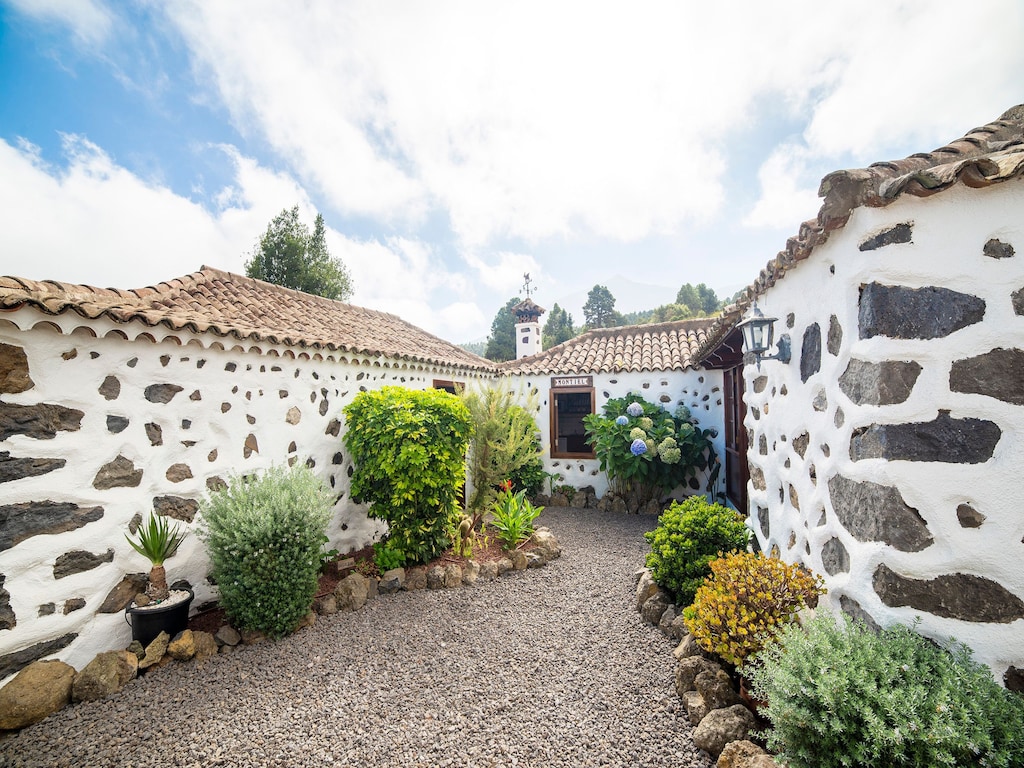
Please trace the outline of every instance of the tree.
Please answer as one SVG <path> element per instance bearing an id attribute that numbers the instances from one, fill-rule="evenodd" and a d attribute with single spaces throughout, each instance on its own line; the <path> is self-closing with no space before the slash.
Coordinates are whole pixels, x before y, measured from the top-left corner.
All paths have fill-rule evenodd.
<path id="1" fill-rule="evenodd" d="M 543 328 L 542 335 L 542 344 L 544 349 L 548 349 L 574 337 L 573 319 L 570 313 L 555 303 Z"/>
<path id="2" fill-rule="evenodd" d="M 675 303 L 690 308 L 695 316 L 707 317 L 718 311 L 722 304 L 714 290 L 702 283 L 695 286 L 687 282 L 678 291 Z"/>
<path id="3" fill-rule="evenodd" d="M 608 288 L 601 285 L 595 285 L 588 294 L 588 298 L 583 308 L 586 327 L 591 328 L 612 327 L 622 322 L 622 316 L 614 310 L 615 300 Z"/>
<path id="4" fill-rule="evenodd" d="M 285 209 L 272 220 L 245 265 L 247 276 L 331 299 L 346 301 L 351 297 L 353 288 L 350 275 L 341 260 L 330 256 L 326 243 L 326 229 L 322 215 L 317 214 L 313 234 L 299 219 L 299 209 L 297 205 L 290 210 Z"/>
<path id="5" fill-rule="evenodd" d="M 516 359 L 515 316 L 512 309 L 522 300 L 518 297 L 513 297 L 497 312 L 493 321 L 484 356 L 491 361 L 499 362 L 512 360 Z"/>

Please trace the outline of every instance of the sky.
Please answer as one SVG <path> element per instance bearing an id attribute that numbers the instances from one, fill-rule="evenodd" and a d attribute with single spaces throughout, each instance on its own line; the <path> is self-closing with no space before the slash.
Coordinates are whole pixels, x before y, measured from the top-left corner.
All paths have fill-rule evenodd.
<path id="1" fill-rule="evenodd" d="M 391 0 L 220 0 L 0 0 L 0 274 L 119 288 L 144 287 L 210 266 L 242 274 L 254 246 L 276 213 L 296 205 L 310 228 L 317 211 L 326 219 L 329 251 L 343 260 L 354 280 L 353 304 L 388 311 L 455 343 L 484 338 L 497 310 L 520 291 L 529 272 L 537 304 L 566 306 L 580 325 L 587 291 L 606 284 L 624 313 L 671 302 L 682 283 L 705 283 L 725 298 L 746 285 L 818 209 L 817 187 L 825 173 L 936 149 L 1024 100 L 1024 1 L 950 0 L 757 0 L 614 2 Z"/>

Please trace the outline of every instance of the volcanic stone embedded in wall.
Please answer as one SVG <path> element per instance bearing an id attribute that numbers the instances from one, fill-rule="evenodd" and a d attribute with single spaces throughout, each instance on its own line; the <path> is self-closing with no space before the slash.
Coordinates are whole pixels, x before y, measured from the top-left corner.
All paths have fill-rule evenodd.
<path id="1" fill-rule="evenodd" d="M 162 429 L 160 425 L 152 422 L 145 425 L 145 429 L 147 436 L 151 443 L 151 446 L 159 446 L 163 444 L 162 435 Z"/>
<path id="2" fill-rule="evenodd" d="M 813 323 L 804 330 L 800 363 L 800 373 L 802 382 L 806 383 L 809 378 L 820 370 L 822 349 L 821 340 L 821 331 L 818 323 Z"/>
<path id="3" fill-rule="evenodd" d="M 0 679 L 15 674 L 33 662 L 40 659 L 53 654 L 67 646 L 77 638 L 77 633 L 68 633 L 57 638 L 41 642 L 18 651 L 0 656 Z"/>
<path id="4" fill-rule="evenodd" d="M 12 457 L 8 451 L 1 451 L 0 456 L 0 483 L 45 474 L 65 466 L 66 460 L 62 458 L 56 459 L 44 458 Z"/>
<path id="5" fill-rule="evenodd" d="M 983 247 L 983 254 L 988 257 L 997 259 L 1014 257 L 1015 252 L 1012 244 L 1006 243 L 994 238 L 987 241 Z"/>
<path id="6" fill-rule="evenodd" d="M 878 249 L 893 244 L 903 244 L 912 242 L 912 237 L 913 225 L 908 222 L 904 222 L 887 229 L 871 237 L 860 243 L 858 247 L 859 251 L 864 252 Z"/>
<path id="7" fill-rule="evenodd" d="M 848 551 L 838 538 L 833 537 L 825 543 L 821 551 L 822 563 L 825 570 L 829 575 L 848 572 L 850 568 L 850 559 Z"/>
<path id="8" fill-rule="evenodd" d="M 859 303 L 859 337 L 865 339 L 881 336 L 899 339 L 930 339 L 946 337 L 956 331 L 981 321 L 985 316 L 986 302 L 978 297 L 939 287 L 910 288 L 905 286 L 891 286 L 872 283 L 862 287 Z"/>
<path id="9" fill-rule="evenodd" d="M 30 376 L 27 356 L 23 348 L 16 346 L 0 343 L 0 393 L 14 394 L 26 391 L 34 387 L 34 383 Z"/>
<path id="10" fill-rule="evenodd" d="M 949 381 L 951 391 L 984 395 L 1015 405 L 1024 405 L 1024 350 L 1016 348 L 1010 349 L 996 348 L 984 354 L 971 358 L 953 361 L 950 372 Z"/>
<path id="11" fill-rule="evenodd" d="M 153 497 L 153 508 L 155 513 L 188 523 L 192 522 L 199 508 L 198 502 L 193 499 L 170 495 Z"/>
<path id="12" fill-rule="evenodd" d="M 856 540 L 864 542 L 881 541 L 899 550 L 909 552 L 921 551 L 934 542 L 927 525 L 917 510 L 908 506 L 896 488 L 866 481 L 851 480 L 841 475 L 836 475 L 829 480 L 828 486 L 833 508 L 840 523 Z"/>
<path id="13" fill-rule="evenodd" d="M 756 490 L 762 491 L 766 490 L 766 483 L 763 471 L 761 468 L 755 465 L 756 466 L 750 466 L 749 471 L 750 479 L 753 486 Z"/>
<path id="14" fill-rule="evenodd" d="M 767 376 L 762 375 L 755 378 L 753 382 L 753 391 L 756 393 L 760 393 L 764 391 L 767 385 Z"/>
<path id="15" fill-rule="evenodd" d="M 135 469 L 134 463 L 122 455 L 118 455 L 114 460 L 100 468 L 92 484 L 96 489 L 104 490 L 116 487 L 137 487 L 141 482 L 143 474 L 143 469 Z"/>
<path id="16" fill-rule="evenodd" d="M 325 432 L 325 434 L 337 437 L 339 436 L 341 424 L 338 419 L 333 419 L 329 422 Z"/>
<path id="17" fill-rule="evenodd" d="M 890 569 L 883 563 L 878 566 L 873 575 L 873 588 L 886 605 L 893 607 L 907 606 L 942 617 L 971 622 L 1009 623 L 1024 618 L 1024 602 L 1000 584 L 989 579 L 971 574 L 957 573 L 942 575 L 932 579 L 920 580 L 901 576 Z"/>
<path id="18" fill-rule="evenodd" d="M 106 420 L 106 425 L 109 432 L 113 434 L 119 433 L 128 427 L 130 422 L 128 418 L 114 415 L 107 415 Z"/>
<path id="19" fill-rule="evenodd" d="M 29 537 L 42 534 L 56 534 L 74 530 L 102 518 L 104 511 L 102 507 L 81 508 L 76 504 L 68 502 L 47 501 L 29 502 L 0 506 L 0 551 L 11 548 Z"/>
<path id="20" fill-rule="evenodd" d="M 112 562 L 115 551 L 111 548 L 101 555 L 96 555 L 84 550 L 73 550 L 57 557 L 53 569 L 53 579 L 60 579 L 78 573 L 90 570 L 106 563 Z"/>
<path id="21" fill-rule="evenodd" d="M 1019 669 L 1011 664 L 1004 673 L 1003 678 L 1004 685 L 1008 690 L 1018 692 L 1024 692 L 1024 670 Z"/>
<path id="22" fill-rule="evenodd" d="M 299 408 L 294 406 L 287 411 L 285 421 L 291 425 L 297 425 L 301 420 L 301 412 Z"/>
<path id="23" fill-rule="evenodd" d="M 99 394 L 109 401 L 116 399 L 120 393 L 121 385 L 119 379 L 112 375 L 108 375 L 104 380 L 98 389 Z"/>
<path id="24" fill-rule="evenodd" d="M 168 468 L 165 474 L 166 479 L 173 483 L 178 483 L 193 477 L 192 471 L 188 465 L 184 463 L 175 463 Z"/>
<path id="25" fill-rule="evenodd" d="M 922 369 L 916 361 L 885 361 L 874 363 L 852 358 L 839 380 L 841 390 L 857 405 L 887 405 L 901 403 L 908 399 L 916 383 Z"/>
<path id="26" fill-rule="evenodd" d="M 793 448 L 801 458 L 804 458 L 809 444 L 809 434 L 805 431 L 794 437 L 791 444 Z"/>
<path id="27" fill-rule="evenodd" d="M 52 404 L 21 405 L 5 403 L 0 403 L 0 440 L 5 440 L 14 435 L 23 435 L 36 439 L 53 439 L 59 431 L 79 431 L 84 414 L 82 411 Z"/>
<path id="28" fill-rule="evenodd" d="M 881 627 L 865 609 L 855 600 L 846 595 L 840 596 L 840 606 L 843 612 L 853 619 L 862 621 L 867 626 L 876 633 L 881 631 Z"/>
<path id="29" fill-rule="evenodd" d="M 956 512 L 960 525 L 965 528 L 976 528 L 980 527 L 987 517 L 967 504 L 960 504 L 957 508 Z"/>
<path id="30" fill-rule="evenodd" d="M 8 630 L 16 627 L 16 615 L 10 605 L 10 593 L 3 587 L 7 576 L 4 574 L 0 573 L 0 630 Z"/>
<path id="31" fill-rule="evenodd" d="M 137 594 L 145 590 L 148 584 L 148 576 L 144 573 L 129 573 L 108 593 L 97 612 L 106 614 L 122 612 L 132 601 Z"/>
<path id="32" fill-rule="evenodd" d="M 1012 304 L 1015 314 L 1020 315 L 1024 315 L 1024 288 L 1021 288 L 1013 293 L 1011 297 Z"/>
<path id="33" fill-rule="evenodd" d="M 255 454 L 259 452 L 258 442 L 256 436 L 250 433 L 246 438 L 243 447 L 243 458 L 249 458 L 255 451 Z"/>
<path id="34" fill-rule="evenodd" d="M 758 522 L 763 536 L 767 541 L 770 536 L 770 516 L 768 508 L 758 506 L 757 510 Z"/>
<path id="35" fill-rule="evenodd" d="M 837 356 L 840 350 L 843 336 L 843 330 L 836 316 L 830 315 L 829 329 L 827 337 L 827 348 L 830 355 Z"/>
<path id="36" fill-rule="evenodd" d="M 948 411 L 940 410 L 937 418 L 933 422 L 897 424 L 874 424 L 867 428 L 855 431 L 851 438 L 850 455 L 854 461 L 876 458 L 884 458 L 891 461 L 900 460 L 968 464 L 983 463 L 991 457 L 1002 433 L 998 425 L 991 421 L 971 418 L 953 419 Z"/>
<path id="37" fill-rule="evenodd" d="M 154 384 L 147 386 L 144 392 L 145 399 L 156 404 L 164 404 L 168 403 L 174 398 L 176 394 L 182 391 L 183 387 L 172 384 L 162 383 L 164 384 Z"/>

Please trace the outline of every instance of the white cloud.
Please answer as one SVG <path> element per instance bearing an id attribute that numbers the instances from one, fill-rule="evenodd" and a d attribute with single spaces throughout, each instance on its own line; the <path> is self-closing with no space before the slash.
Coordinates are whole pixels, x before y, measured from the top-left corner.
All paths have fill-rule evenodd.
<path id="1" fill-rule="evenodd" d="M 111 13 L 102 4 L 93 0 L 5 0 L 22 14 L 37 20 L 64 25 L 69 28 L 79 43 L 89 46 L 101 45 L 107 38 L 113 27 L 114 19 Z"/>
<path id="2" fill-rule="evenodd" d="M 820 201 L 817 196 L 817 179 L 809 178 L 805 158 L 807 152 L 800 147 L 792 145 L 780 145 L 762 165 L 758 174 L 762 195 L 742 223 L 747 227 L 783 228 L 794 229 L 801 222 L 814 216 L 820 206 Z M 813 187 L 806 186 L 809 182 Z"/>

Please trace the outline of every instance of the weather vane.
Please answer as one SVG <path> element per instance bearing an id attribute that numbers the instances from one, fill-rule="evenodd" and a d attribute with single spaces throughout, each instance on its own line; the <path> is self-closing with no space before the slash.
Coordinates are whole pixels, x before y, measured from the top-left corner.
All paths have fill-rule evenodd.
<path id="1" fill-rule="evenodd" d="M 524 273 L 524 284 L 523 288 L 526 293 L 527 298 L 530 298 L 532 289 L 531 286 L 532 281 L 529 273 Z"/>

